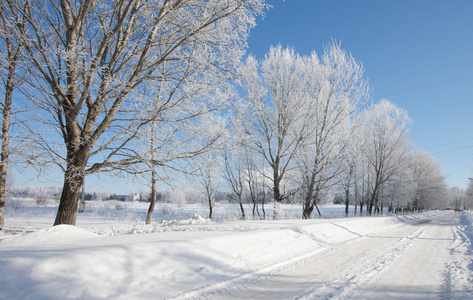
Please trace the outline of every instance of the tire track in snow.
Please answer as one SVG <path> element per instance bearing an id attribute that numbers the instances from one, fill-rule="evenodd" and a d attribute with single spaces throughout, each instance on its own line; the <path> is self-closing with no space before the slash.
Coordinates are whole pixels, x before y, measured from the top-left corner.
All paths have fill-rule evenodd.
<path id="1" fill-rule="evenodd" d="M 452 245 L 458 243 L 453 237 L 452 231 L 456 225 L 458 213 L 436 213 L 432 223 L 423 225 L 425 231 L 423 235 L 417 239 L 403 255 L 397 258 L 396 262 L 389 267 L 383 272 L 379 274 L 379 278 L 353 294 L 353 299 L 361 298 L 366 299 L 379 299 L 381 295 L 383 298 L 402 299 L 459 299 L 457 280 L 454 275 L 456 271 L 454 267 L 449 267 L 448 265 L 452 258 L 450 249 Z"/>
<path id="2" fill-rule="evenodd" d="M 311 288 L 302 292 L 294 297 L 296 299 L 326 299 L 349 298 L 350 294 L 356 289 L 362 288 L 371 281 L 400 256 L 419 238 L 425 233 L 424 227 L 416 230 L 407 236 L 399 239 L 392 244 L 387 246 L 370 252 L 365 255 L 345 268 L 340 272 L 332 277 L 327 279 L 323 286 L 319 287 Z"/>
<path id="3" fill-rule="evenodd" d="M 417 216 L 401 225 L 369 235 L 365 235 L 339 243 L 322 243 L 326 248 L 260 270 L 240 275 L 230 280 L 210 285 L 180 295 L 175 299 L 358 299 L 363 298 L 366 288 L 370 290 L 366 299 L 377 299 L 386 292 L 386 278 L 392 278 L 393 273 L 407 274 L 399 265 L 403 263 L 404 267 L 419 255 L 429 256 L 431 248 L 426 252 L 423 245 L 445 245 L 451 238 L 444 234 L 451 228 L 450 224 L 453 214 L 442 214 L 428 214 L 434 220 L 424 220 L 425 216 L 419 220 Z M 408 285 L 405 293 L 398 281 L 387 293 L 422 297 L 422 292 L 414 291 Z M 432 269 L 424 273 L 422 264 L 414 263 L 415 269 L 406 268 L 415 276 L 425 277 Z M 311 233 L 295 229 L 295 231 L 306 235 Z M 440 288 L 442 276 L 440 280 L 436 281 L 436 287 Z M 445 262 L 445 256 L 440 255 L 441 263 Z M 439 264 L 433 261 L 436 271 Z M 314 235 L 314 241 L 320 242 Z M 434 291 L 435 295 L 440 296 L 438 292 Z M 446 251 L 446 247 L 440 246 Z M 379 280 L 381 277 L 381 289 Z M 416 278 L 412 281 L 417 282 Z"/>
<path id="4" fill-rule="evenodd" d="M 468 217 L 466 212 L 462 212 L 459 218 L 458 218 L 451 222 L 456 224 L 455 228 L 452 229 L 454 238 L 449 248 L 451 256 L 449 262 L 445 264 L 445 270 L 443 273 L 443 283 L 441 288 L 440 299 L 473 299 L 473 260 L 471 256 L 473 253 L 473 247 L 472 243 L 473 235 L 473 228 L 471 220 L 471 213 Z"/>
<path id="5" fill-rule="evenodd" d="M 201 299 L 289 299 L 293 298 L 310 299 L 321 299 L 334 297 L 336 292 L 340 292 L 340 286 L 344 286 L 348 283 L 354 288 L 365 281 L 362 277 L 370 278 L 370 272 L 380 272 L 383 268 L 383 264 L 387 265 L 399 255 L 386 254 L 385 252 L 391 253 L 395 247 L 398 252 L 402 252 L 419 236 L 423 234 L 423 229 L 406 224 L 398 226 L 393 229 L 374 235 L 363 236 L 349 240 L 345 243 L 337 243 L 326 248 L 321 252 L 310 254 L 302 259 L 298 259 L 291 263 L 285 262 L 266 270 L 242 276 L 234 281 L 218 284 L 208 288 L 186 294 L 184 298 Z M 372 267 L 367 269 L 367 265 Z"/>
<path id="6" fill-rule="evenodd" d="M 298 268 L 315 260 L 328 255 L 341 246 L 352 244 L 364 239 L 370 238 L 370 234 L 364 235 L 358 233 L 338 224 L 332 222 L 320 224 L 323 226 L 338 227 L 345 231 L 352 233 L 348 236 L 343 235 L 339 237 L 333 242 L 328 242 L 318 237 L 309 231 L 305 230 L 303 226 L 293 226 L 286 228 L 313 240 L 319 246 L 314 250 L 309 252 L 275 264 L 256 270 L 241 274 L 227 280 L 211 284 L 189 291 L 182 293 L 171 299 L 193 299 L 216 298 L 222 299 L 227 297 L 222 297 L 227 291 L 254 284 L 256 282 L 264 281 L 274 276 L 278 276 L 290 270 Z M 379 235 L 399 227 L 403 226 L 403 223 L 393 223 L 385 224 L 385 222 L 381 222 L 381 227 L 370 230 L 371 234 Z M 322 232 L 327 229 L 326 227 Z"/>

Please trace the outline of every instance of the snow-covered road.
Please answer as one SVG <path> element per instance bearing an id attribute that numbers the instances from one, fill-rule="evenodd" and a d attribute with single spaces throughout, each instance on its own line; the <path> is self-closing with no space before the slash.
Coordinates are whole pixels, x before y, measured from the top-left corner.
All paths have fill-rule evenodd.
<path id="1" fill-rule="evenodd" d="M 473 215 L 467 212 L 434 211 L 398 217 L 364 217 L 314 220 L 244 221 L 214 223 L 197 216 L 189 220 L 158 222 L 152 225 L 128 224 L 122 220 L 98 221 L 83 219 L 78 227 L 64 225 L 52 227 L 46 226 L 47 220 L 38 219 L 37 227 L 12 226 L 0 234 L 0 299 L 181 299 L 455 299 L 473 299 Z M 10 219 L 10 225 L 22 221 Z"/>
<path id="2" fill-rule="evenodd" d="M 434 219 L 419 219 L 377 234 L 361 236 L 354 240 L 337 244 L 327 245 L 322 252 L 279 270 L 272 270 L 266 274 L 259 274 L 249 280 L 245 280 L 227 289 L 209 292 L 205 296 L 210 299 L 376 299 L 381 297 L 387 299 L 473 299 L 473 291 L 461 284 L 473 284 L 473 278 L 453 282 L 452 272 L 467 275 L 472 273 L 471 267 L 460 269 L 455 264 L 452 246 L 459 243 L 460 236 L 458 231 L 462 224 L 459 213 L 450 212 L 429 215 Z M 465 259 L 471 263 L 471 253 L 464 253 Z"/>

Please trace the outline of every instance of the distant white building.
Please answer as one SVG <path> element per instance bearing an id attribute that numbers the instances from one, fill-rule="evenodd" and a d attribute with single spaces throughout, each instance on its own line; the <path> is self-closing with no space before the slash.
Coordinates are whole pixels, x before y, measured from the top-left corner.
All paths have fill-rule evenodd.
<path id="1" fill-rule="evenodd" d="M 133 194 L 123 195 L 115 195 L 114 198 L 116 199 L 111 198 L 111 200 L 115 200 L 129 202 L 138 202 L 140 199 L 140 194 L 138 193 L 131 193 Z"/>

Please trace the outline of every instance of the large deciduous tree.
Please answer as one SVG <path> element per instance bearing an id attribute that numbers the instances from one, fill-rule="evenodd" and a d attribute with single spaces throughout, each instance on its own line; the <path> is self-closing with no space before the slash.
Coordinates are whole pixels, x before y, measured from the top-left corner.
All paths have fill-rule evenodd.
<path id="1" fill-rule="evenodd" d="M 448 191 L 444 176 L 441 171 L 439 163 L 435 160 L 433 156 L 424 150 L 415 151 L 412 156 L 410 168 L 412 172 L 415 185 L 415 191 L 412 198 L 412 209 L 416 211 L 427 209 L 438 209 L 447 207 Z"/>
<path id="2" fill-rule="evenodd" d="M 338 180 L 345 197 L 345 216 L 348 216 L 349 212 L 350 201 L 351 197 L 355 199 L 355 215 L 358 202 L 358 192 L 359 176 L 361 172 L 361 159 L 360 146 L 362 143 L 362 138 L 360 135 L 360 125 L 361 121 L 358 115 L 350 121 L 350 137 L 347 141 L 343 154 L 341 171 L 338 176 Z"/>
<path id="3" fill-rule="evenodd" d="M 407 163 L 409 156 L 410 147 L 409 140 L 409 127 L 411 120 L 408 116 L 406 111 L 397 107 L 389 101 L 383 99 L 378 103 L 373 105 L 365 111 L 362 117 L 365 123 L 363 133 L 365 137 L 363 151 L 365 157 L 367 177 L 365 192 L 366 191 L 368 199 L 368 204 L 367 211 L 370 216 L 374 212 L 379 212 L 378 202 L 383 188 L 387 182 L 407 168 Z"/>
<path id="4" fill-rule="evenodd" d="M 304 108 L 307 112 L 306 123 L 306 135 L 298 152 L 297 159 L 302 183 L 301 188 L 303 196 L 303 218 L 310 218 L 313 211 L 319 201 L 324 190 L 336 183 L 337 176 L 343 170 L 343 157 L 350 154 L 346 152 L 348 143 L 352 136 L 351 119 L 359 108 L 369 98 L 369 91 L 367 82 L 363 77 L 364 70 L 362 64 L 358 62 L 348 53 L 340 48 L 340 44 L 333 43 L 324 49 L 324 53 L 320 57 L 315 53 L 306 59 L 305 84 L 305 90 L 306 104 Z"/>
<path id="5" fill-rule="evenodd" d="M 335 183 L 336 175 L 340 172 L 343 153 L 350 135 L 350 119 L 356 111 L 369 95 L 367 81 L 363 79 L 363 66 L 354 60 L 352 56 L 340 48 L 340 44 L 333 43 L 324 49 L 324 53 L 320 57 L 315 53 L 308 57 L 298 55 L 290 48 L 284 49 L 280 46 L 272 47 L 260 64 L 252 57 L 248 57 L 244 74 L 250 110 L 247 118 L 242 126 L 248 138 L 248 146 L 266 160 L 273 174 L 268 178 L 272 181 L 275 207 L 275 218 L 279 213 L 279 203 L 290 194 L 282 192 L 282 185 L 285 176 L 290 172 L 300 178 L 299 190 L 303 196 L 303 218 L 309 218 L 324 192 L 330 185 Z M 297 189 L 293 186 L 290 190 L 294 193 Z"/>
<path id="6" fill-rule="evenodd" d="M 247 146 L 264 158 L 273 173 L 269 177 L 272 183 L 274 206 L 274 218 L 278 220 L 282 215 L 279 205 L 285 197 L 281 184 L 284 177 L 290 169 L 297 151 L 302 142 L 306 132 L 304 128 L 306 111 L 305 104 L 304 72 L 305 72 L 304 60 L 290 48 L 282 49 L 282 46 L 272 47 L 260 63 L 252 56 L 248 57 L 244 74 L 245 79 L 244 86 L 246 88 L 250 109 L 248 116 L 243 122 L 242 127 L 248 140 Z"/>
<path id="7" fill-rule="evenodd" d="M 140 174 L 151 173 L 151 200 L 146 220 L 147 225 L 151 223 L 153 210 L 156 203 L 157 179 L 169 183 L 165 175 L 169 170 L 178 171 L 183 171 L 183 160 L 192 159 L 221 146 L 221 141 L 233 116 L 235 100 L 231 78 L 231 69 L 223 73 L 221 68 L 212 68 L 201 62 L 206 61 L 206 51 L 199 51 L 195 50 L 185 66 L 179 62 L 169 61 L 159 68 L 159 78 L 149 84 L 147 92 L 140 96 L 135 97 L 140 109 L 139 119 L 150 120 L 148 124 L 143 124 L 141 131 L 134 140 L 129 142 L 127 149 L 122 149 L 122 154 L 134 159 L 123 163 L 121 167 L 129 173 Z M 158 173 L 157 167 L 163 172 Z"/>
<path id="8" fill-rule="evenodd" d="M 143 163 L 142 155 L 133 152 L 132 143 L 144 126 L 155 120 L 155 115 L 142 114 L 140 104 L 156 81 L 172 80 L 176 82 L 193 72 L 195 65 L 199 69 L 224 74 L 233 68 L 242 56 L 249 30 L 254 24 L 254 16 L 263 12 L 265 5 L 262 0 L 231 0 L 227 1 L 211 0 L 119 0 L 115 1 L 95 0 L 76 1 L 56 0 L 32 0 L 26 10 L 18 4 L 17 8 L 27 20 L 24 46 L 33 79 L 30 83 L 37 88 L 33 94 L 36 103 L 45 110 L 41 117 L 54 126 L 61 138 L 66 151 L 49 151 L 57 148 L 50 145 L 56 141 L 55 136 L 38 138 L 39 148 L 45 150 L 64 171 L 64 182 L 55 224 L 75 224 L 80 187 L 85 175 L 134 163 Z M 150 102 L 156 100 L 151 95 Z"/>

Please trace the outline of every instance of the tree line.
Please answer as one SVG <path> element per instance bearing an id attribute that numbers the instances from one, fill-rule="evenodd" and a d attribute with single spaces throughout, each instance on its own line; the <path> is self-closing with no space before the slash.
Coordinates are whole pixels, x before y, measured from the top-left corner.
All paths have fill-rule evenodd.
<path id="1" fill-rule="evenodd" d="M 231 140 L 232 154 L 224 153 L 226 177 L 238 197 L 243 189 L 251 194 L 251 184 L 257 183 L 270 187 L 273 197 L 275 219 L 280 213 L 279 204 L 289 197 L 296 198 L 303 205 L 302 218 L 311 218 L 321 200 L 329 194 L 345 194 L 346 215 L 351 202 L 363 214 L 363 209 L 370 215 L 382 213 L 385 206 L 392 213 L 405 210 L 414 211 L 446 207 L 450 196 L 439 165 L 429 153 L 413 147 L 409 137 L 409 127 L 412 122 L 406 111 L 383 99 L 377 103 L 370 103 L 370 91 L 367 80 L 363 76 L 363 65 L 341 48 L 339 43 L 334 42 L 324 48 L 323 54 L 313 53 L 309 56 L 299 56 L 292 48 L 272 47 L 263 60 L 259 61 L 249 55 L 242 67 L 242 86 L 245 91 L 244 110 L 234 125 Z M 245 189 L 234 187 L 245 184 Z"/>
<path id="2" fill-rule="evenodd" d="M 386 100 L 372 104 L 369 86 L 361 62 L 357 61 L 336 42 L 327 45 L 322 53 L 302 56 L 289 47 L 272 46 L 262 61 L 244 53 L 249 32 L 268 5 L 262 0 L 80 0 L 5 0 L 0 4 L 1 56 L 4 101 L 0 179 L 0 225 L 2 229 L 7 167 L 9 161 L 35 167 L 41 176 L 49 174 L 51 167 L 62 170 L 63 184 L 55 224 L 75 224 L 81 186 L 86 176 L 103 172 L 115 176 L 127 174 L 147 179 L 152 192 L 146 223 L 151 222 L 157 195 L 157 182 L 173 183 L 177 171 L 200 183 L 209 204 L 210 216 L 218 185 L 225 181 L 239 203 L 244 217 L 243 196 L 255 203 L 273 203 L 275 218 L 281 217 L 280 203 L 295 198 L 303 204 L 302 216 L 310 219 L 323 197 L 343 190 L 347 206 L 352 203 L 369 214 L 377 214 L 387 205 L 391 211 L 406 209 L 415 210 L 441 207 L 447 191 L 439 166 L 429 153 L 412 148 L 409 138 L 410 119 L 405 111 Z"/>

